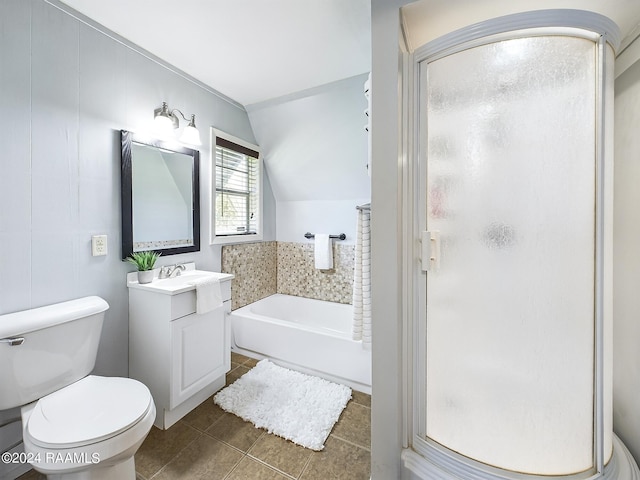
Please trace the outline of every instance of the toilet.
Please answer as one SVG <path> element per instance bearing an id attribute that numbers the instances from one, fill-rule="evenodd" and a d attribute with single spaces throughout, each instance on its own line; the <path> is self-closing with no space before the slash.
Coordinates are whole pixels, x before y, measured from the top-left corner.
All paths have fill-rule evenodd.
<path id="1" fill-rule="evenodd" d="M 89 375 L 94 367 L 105 312 L 109 307 L 106 301 L 96 295 L 66 302 L 0 316 L 0 386 L 0 410 L 21 407 L 22 427 L 25 457 L 36 470 L 46 475 L 48 479 L 103 480 L 136 480 L 134 455 L 148 434 L 155 418 L 155 406 L 148 388 L 134 379 Z"/>

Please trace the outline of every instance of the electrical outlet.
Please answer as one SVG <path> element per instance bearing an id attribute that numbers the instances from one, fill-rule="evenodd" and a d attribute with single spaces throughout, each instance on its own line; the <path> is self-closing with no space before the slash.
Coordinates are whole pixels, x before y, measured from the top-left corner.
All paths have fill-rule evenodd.
<path id="1" fill-rule="evenodd" d="M 94 235 L 91 240 L 92 250 L 92 256 L 102 256 L 107 255 L 107 235 Z"/>

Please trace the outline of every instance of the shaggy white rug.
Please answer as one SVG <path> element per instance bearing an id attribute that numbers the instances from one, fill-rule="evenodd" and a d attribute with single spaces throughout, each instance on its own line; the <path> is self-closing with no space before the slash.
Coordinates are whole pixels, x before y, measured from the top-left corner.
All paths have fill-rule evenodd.
<path id="1" fill-rule="evenodd" d="M 270 433 L 280 436 L 304 447 L 318 451 L 323 449 L 325 441 L 351 396 L 351 388 L 315 377 L 280 367 L 265 359 L 231 385 L 220 391 L 214 397 L 214 402 L 223 409 L 253 423 L 256 427 L 265 429 Z"/>

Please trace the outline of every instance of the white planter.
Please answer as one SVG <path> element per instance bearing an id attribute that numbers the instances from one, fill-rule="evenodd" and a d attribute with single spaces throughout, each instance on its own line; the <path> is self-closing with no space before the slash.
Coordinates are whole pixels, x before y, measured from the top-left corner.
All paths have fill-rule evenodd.
<path id="1" fill-rule="evenodd" d="M 145 271 L 138 271 L 138 283 L 143 284 L 151 283 L 153 281 L 154 271 L 152 270 L 149 270 Z"/>

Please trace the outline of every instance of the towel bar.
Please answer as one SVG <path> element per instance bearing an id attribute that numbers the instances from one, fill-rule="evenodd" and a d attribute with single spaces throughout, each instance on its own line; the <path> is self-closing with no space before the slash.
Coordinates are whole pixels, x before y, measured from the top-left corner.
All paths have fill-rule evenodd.
<path id="1" fill-rule="evenodd" d="M 346 234 L 342 233 L 338 235 L 330 235 L 329 237 L 333 239 L 345 240 L 346 238 Z M 309 232 L 306 232 L 304 236 L 305 238 L 310 239 L 315 237 L 315 235 Z"/>

